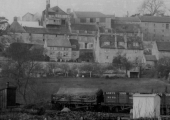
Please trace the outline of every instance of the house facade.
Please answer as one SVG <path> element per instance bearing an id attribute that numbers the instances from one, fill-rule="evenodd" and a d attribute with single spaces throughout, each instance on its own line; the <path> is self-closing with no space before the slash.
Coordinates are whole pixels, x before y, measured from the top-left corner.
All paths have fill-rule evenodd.
<path id="1" fill-rule="evenodd" d="M 145 40 L 150 41 L 169 41 L 170 36 L 169 31 L 170 33 L 170 19 L 169 17 L 165 17 L 149 16 L 142 16 L 138 18 L 141 20 L 141 24 L 140 25 L 144 34 L 145 38 Z"/>
<path id="2" fill-rule="evenodd" d="M 47 55 L 49 56 L 51 61 L 68 61 L 72 59 L 72 47 L 70 42 L 68 38 L 66 37 L 56 37 L 55 39 L 51 39 L 45 40 L 44 47 L 47 51 Z"/>
<path id="3" fill-rule="evenodd" d="M 41 25 L 46 28 L 58 28 L 56 27 L 64 25 L 65 26 L 69 18 L 69 15 L 57 6 L 53 7 L 50 7 L 50 0 L 46 0 L 46 8 L 42 13 Z"/>
<path id="4" fill-rule="evenodd" d="M 135 40 L 133 37 L 123 36 L 112 34 L 108 34 L 110 35 L 100 35 L 100 36 L 97 41 L 96 48 L 96 62 L 101 63 L 112 63 L 113 59 L 119 54 L 126 55 L 127 59 L 128 59 L 135 62 L 137 60 L 141 61 L 143 56 L 143 45 L 140 37 L 135 37 Z"/>
<path id="5" fill-rule="evenodd" d="M 73 13 L 74 22 L 76 23 L 89 24 L 97 24 L 103 27 L 107 28 L 111 28 L 111 23 L 112 17 L 110 16 L 108 16 L 100 12 L 89 12 L 76 11 L 74 12 Z"/>

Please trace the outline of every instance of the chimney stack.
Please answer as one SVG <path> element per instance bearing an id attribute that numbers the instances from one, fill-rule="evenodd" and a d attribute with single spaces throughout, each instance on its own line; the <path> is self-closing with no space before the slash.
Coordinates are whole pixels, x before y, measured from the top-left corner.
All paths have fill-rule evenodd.
<path id="1" fill-rule="evenodd" d="M 67 14 L 71 15 L 69 14 L 71 14 L 71 9 L 69 7 L 67 10 Z"/>
<path id="2" fill-rule="evenodd" d="M 18 17 L 14 17 L 14 21 L 18 21 Z"/>
<path id="3" fill-rule="evenodd" d="M 50 7 L 50 0 L 46 0 L 46 18 L 50 17 L 49 16 L 48 14 L 48 10 Z"/>
<path id="4" fill-rule="evenodd" d="M 7 88 L 9 88 L 9 82 L 7 82 L 6 85 Z"/>

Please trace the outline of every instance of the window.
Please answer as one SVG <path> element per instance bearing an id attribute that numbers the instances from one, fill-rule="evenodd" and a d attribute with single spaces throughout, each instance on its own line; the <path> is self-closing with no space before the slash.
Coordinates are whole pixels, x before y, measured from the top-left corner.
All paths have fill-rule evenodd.
<path id="1" fill-rule="evenodd" d="M 169 29 L 169 24 L 166 24 L 166 29 Z"/>
<path id="2" fill-rule="evenodd" d="M 86 18 L 80 18 L 80 22 L 82 23 L 86 23 Z"/>
<path id="3" fill-rule="evenodd" d="M 155 23 L 154 22 L 154 27 L 156 27 Z"/>
<path id="4" fill-rule="evenodd" d="M 106 22 L 106 18 L 100 18 L 100 22 Z"/>
<path id="5" fill-rule="evenodd" d="M 140 46 L 139 45 L 139 43 L 135 42 L 133 42 L 133 46 L 136 47 Z"/>
<path id="6" fill-rule="evenodd" d="M 68 57 L 69 53 L 68 55 L 68 52 L 64 52 L 63 55 L 63 57 Z"/>
<path id="7" fill-rule="evenodd" d="M 89 43 L 85 43 L 85 48 L 87 48 L 87 44 Z"/>
<path id="8" fill-rule="evenodd" d="M 109 59 L 109 56 L 106 56 L 106 59 Z"/>
<path id="9" fill-rule="evenodd" d="M 94 18 L 90 18 L 90 23 L 92 23 L 96 22 L 96 19 Z"/>
<path id="10" fill-rule="evenodd" d="M 105 42 L 102 44 L 106 46 L 110 45 L 110 42 Z"/>
<path id="11" fill-rule="evenodd" d="M 84 44 L 82 43 L 80 43 L 80 49 L 83 49 L 84 48 Z"/>
<path id="12" fill-rule="evenodd" d="M 69 48 L 64 48 L 65 51 L 69 51 Z"/>
<path id="13" fill-rule="evenodd" d="M 72 48 L 76 48 L 76 45 L 72 45 Z"/>
<path id="14" fill-rule="evenodd" d="M 119 46 L 124 46 L 124 42 L 119 42 L 119 44 L 118 42 Z"/>
<path id="15" fill-rule="evenodd" d="M 93 48 L 93 44 L 89 44 L 89 48 Z"/>
<path id="16" fill-rule="evenodd" d="M 60 51 L 63 49 L 60 47 L 58 47 L 57 50 Z"/>

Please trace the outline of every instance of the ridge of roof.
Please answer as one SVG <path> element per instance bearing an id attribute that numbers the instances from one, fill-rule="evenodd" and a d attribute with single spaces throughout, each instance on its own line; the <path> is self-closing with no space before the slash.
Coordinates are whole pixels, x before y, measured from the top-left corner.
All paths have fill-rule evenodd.
<path id="1" fill-rule="evenodd" d="M 100 12 L 96 11 L 75 11 L 75 15 L 76 13 L 77 17 L 82 18 L 97 18 L 106 17 L 104 18 L 108 17 L 108 16 Z"/>
<path id="2" fill-rule="evenodd" d="M 138 18 L 142 21 L 140 22 L 149 22 L 162 23 L 170 23 L 170 17 L 166 17 L 152 16 L 141 16 Z"/>

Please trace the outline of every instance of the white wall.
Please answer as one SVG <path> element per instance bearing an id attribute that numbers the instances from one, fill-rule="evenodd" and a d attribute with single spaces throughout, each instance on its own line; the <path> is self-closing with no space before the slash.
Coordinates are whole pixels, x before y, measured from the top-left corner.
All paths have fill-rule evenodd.
<path id="1" fill-rule="evenodd" d="M 160 97 L 155 94 L 134 94 L 133 97 L 133 116 L 134 120 L 136 118 L 151 118 L 160 117 Z"/>

